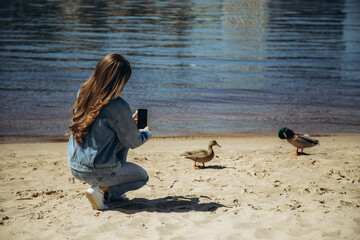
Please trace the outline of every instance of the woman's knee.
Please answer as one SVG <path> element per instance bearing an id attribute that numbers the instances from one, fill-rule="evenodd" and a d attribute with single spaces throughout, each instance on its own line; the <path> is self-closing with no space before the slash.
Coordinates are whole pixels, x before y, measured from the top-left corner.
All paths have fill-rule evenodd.
<path id="1" fill-rule="evenodd" d="M 149 179 L 149 177 L 145 169 L 141 169 L 143 170 L 140 175 L 140 176 L 146 183 Z"/>
<path id="2" fill-rule="evenodd" d="M 126 166 L 128 173 L 130 173 L 135 179 L 132 180 L 139 180 L 147 182 L 149 178 L 149 177 L 146 170 L 140 166 L 136 164 L 132 163 L 127 163 L 128 165 Z"/>
<path id="3" fill-rule="evenodd" d="M 149 181 L 149 176 L 147 174 L 147 178 L 144 180 L 145 184 Z"/>
<path id="4" fill-rule="evenodd" d="M 138 179 L 144 181 L 144 185 L 145 184 L 148 182 L 149 178 L 148 174 L 147 174 L 146 170 L 142 169 L 139 173 L 138 177 L 140 178 Z"/>

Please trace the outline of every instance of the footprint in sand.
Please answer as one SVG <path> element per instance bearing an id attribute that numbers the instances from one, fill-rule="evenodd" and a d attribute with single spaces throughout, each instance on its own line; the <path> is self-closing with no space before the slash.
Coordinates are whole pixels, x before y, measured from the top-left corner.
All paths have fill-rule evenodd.
<path id="1" fill-rule="evenodd" d="M 322 195 L 330 192 L 334 192 L 333 191 L 327 188 L 322 187 L 316 190 L 316 191 L 318 195 Z"/>
<path id="2" fill-rule="evenodd" d="M 299 201 L 295 200 L 291 200 L 290 203 L 286 204 L 287 207 L 291 209 L 289 210 L 296 210 L 296 209 L 301 207 L 301 203 Z"/>
<path id="3" fill-rule="evenodd" d="M 157 171 L 154 175 L 154 177 L 160 180 L 161 181 L 163 181 L 162 177 L 163 178 L 164 177 L 164 173 L 158 171 L 158 173 Z"/>

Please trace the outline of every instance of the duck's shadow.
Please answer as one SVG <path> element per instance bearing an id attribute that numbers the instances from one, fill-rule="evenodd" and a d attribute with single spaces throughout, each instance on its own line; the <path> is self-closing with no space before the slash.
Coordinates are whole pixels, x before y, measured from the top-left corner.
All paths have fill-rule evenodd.
<path id="1" fill-rule="evenodd" d="M 215 202 L 200 203 L 200 198 L 211 199 L 206 196 L 194 197 L 172 196 L 161 198 L 155 199 L 135 198 L 131 200 L 127 199 L 115 202 L 108 203 L 109 211 L 119 211 L 128 214 L 132 214 L 145 211 L 148 212 L 188 212 L 193 211 L 208 212 L 212 212 L 216 210 L 220 207 L 227 207 L 223 205 Z"/>
<path id="2" fill-rule="evenodd" d="M 298 155 L 296 155 L 292 154 L 292 155 L 297 156 L 307 156 L 311 155 L 311 154 L 303 152 L 304 153 L 302 153 Z"/>
<path id="3" fill-rule="evenodd" d="M 229 168 L 229 167 L 218 165 L 214 165 L 204 166 L 206 167 L 198 165 L 197 167 L 200 169 L 222 169 Z"/>

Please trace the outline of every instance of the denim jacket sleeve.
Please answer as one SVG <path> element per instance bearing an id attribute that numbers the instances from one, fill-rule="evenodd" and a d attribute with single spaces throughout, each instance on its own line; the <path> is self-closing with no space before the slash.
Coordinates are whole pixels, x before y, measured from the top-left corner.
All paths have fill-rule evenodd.
<path id="1" fill-rule="evenodd" d="M 115 121 L 115 129 L 118 137 L 120 141 L 125 147 L 134 149 L 135 148 L 140 146 L 146 142 L 151 136 L 152 134 L 149 130 L 145 129 L 141 130 L 141 133 L 138 129 L 133 120 L 130 108 L 126 108 L 122 113 L 118 115 Z"/>

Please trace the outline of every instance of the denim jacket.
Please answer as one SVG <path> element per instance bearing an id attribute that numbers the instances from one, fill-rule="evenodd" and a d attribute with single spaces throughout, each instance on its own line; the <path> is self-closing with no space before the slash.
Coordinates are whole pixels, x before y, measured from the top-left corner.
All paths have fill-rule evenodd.
<path id="1" fill-rule="evenodd" d="M 133 149 L 145 143 L 152 135 L 150 131 L 146 129 L 144 129 L 140 132 L 134 123 L 129 105 L 122 98 L 118 97 L 110 102 L 102 108 L 99 114 L 91 126 L 88 134 L 85 139 L 84 143 L 80 146 L 75 142 L 74 135 L 70 136 L 68 144 L 68 163 L 70 168 L 82 172 L 96 172 L 100 171 L 105 172 L 111 172 L 121 168 L 126 159 L 129 148 Z"/>

